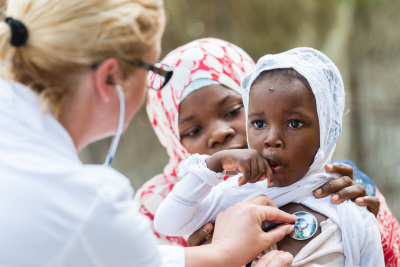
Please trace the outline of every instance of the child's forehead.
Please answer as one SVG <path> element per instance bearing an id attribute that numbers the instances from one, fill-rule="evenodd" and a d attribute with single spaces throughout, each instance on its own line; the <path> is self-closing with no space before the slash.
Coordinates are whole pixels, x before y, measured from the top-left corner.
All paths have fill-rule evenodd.
<path id="1" fill-rule="evenodd" d="M 267 103 L 276 105 L 278 103 L 286 103 L 290 105 L 312 104 L 315 105 L 315 97 L 308 83 L 296 78 L 284 76 L 285 75 L 274 75 L 265 77 L 252 85 L 250 92 L 250 109 L 252 105 L 252 101 L 254 103 L 267 104 Z"/>

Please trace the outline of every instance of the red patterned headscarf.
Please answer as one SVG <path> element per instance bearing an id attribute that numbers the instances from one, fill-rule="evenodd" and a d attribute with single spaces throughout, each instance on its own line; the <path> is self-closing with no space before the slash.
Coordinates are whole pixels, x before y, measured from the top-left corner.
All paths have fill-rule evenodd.
<path id="1" fill-rule="evenodd" d="M 168 85 L 160 91 L 149 90 L 147 104 L 147 110 L 150 121 L 161 143 L 166 149 L 169 156 L 169 161 L 162 174 L 156 176 L 149 181 L 140 188 L 136 195 L 135 200 L 139 202 L 141 206 L 140 211 L 152 220 L 157 209 L 161 202 L 179 180 L 176 171 L 180 162 L 190 155 L 180 142 L 178 127 L 179 107 L 180 101 L 183 91 L 188 84 L 197 79 L 206 78 L 216 81 L 240 94 L 240 84 L 245 75 L 251 72 L 254 67 L 254 63 L 250 56 L 240 48 L 228 42 L 213 38 L 207 38 L 194 41 L 176 49 L 167 55 L 161 62 L 169 66 L 175 71 Z M 186 245 L 186 241 L 182 238 L 161 236 L 163 235 L 156 233 L 160 240 L 160 243 L 167 244 L 171 244 Z M 154 82 L 154 77 L 149 76 L 149 83 Z"/>

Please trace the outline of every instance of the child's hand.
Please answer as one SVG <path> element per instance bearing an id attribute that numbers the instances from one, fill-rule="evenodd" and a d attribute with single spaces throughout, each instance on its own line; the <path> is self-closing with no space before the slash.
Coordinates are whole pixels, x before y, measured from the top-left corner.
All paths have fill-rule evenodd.
<path id="1" fill-rule="evenodd" d="M 215 172 L 221 172 L 224 170 L 229 171 L 233 170 L 242 173 L 243 175 L 239 180 L 239 187 L 249 182 L 254 183 L 261 179 L 262 177 L 267 178 L 271 181 L 273 172 L 267 160 L 260 155 L 257 150 L 251 149 L 233 149 L 231 150 L 227 150 L 221 151 L 216 153 L 206 160 L 207 167 L 211 170 Z"/>

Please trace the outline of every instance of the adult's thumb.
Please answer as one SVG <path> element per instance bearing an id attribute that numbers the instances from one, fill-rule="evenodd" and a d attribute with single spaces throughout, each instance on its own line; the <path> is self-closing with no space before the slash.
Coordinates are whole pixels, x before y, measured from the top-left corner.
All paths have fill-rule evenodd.
<path id="1" fill-rule="evenodd" d="M 288 224 L 286 225 L 282 225 L 278 227 L 263 234 L 262 237 L 265 242 L 265 249 L 273 244 L 278 242 L 283 239 L 286 235 L 292 232 L 294 228 L 294 225 Z"/>

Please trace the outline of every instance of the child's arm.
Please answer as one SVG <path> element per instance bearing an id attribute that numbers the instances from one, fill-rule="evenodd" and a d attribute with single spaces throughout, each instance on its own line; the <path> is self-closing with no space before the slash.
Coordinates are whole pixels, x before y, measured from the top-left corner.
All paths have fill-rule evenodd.
<path id="1" fill-rule="evenodd" d="M 161 233 L 170 236 L 178 236 L 188 234 L 198 229 L 207 222 L 214 221 L 219 213 L 241 201 L 245 200 L 249 196 L 257 192 L 261 192 L 262 189 L 252 185 L 246 185 L 239 189 L 237 185 L 239 178 L 241 182 L 250 180 L 255 182 L 265 174 L 265 165 L 262 167 L 257 167 L 257 160 L 264 164 L 260 159 L 260 155 L 252 150 L 231 150 L 219 152 L 210 157 L 205 155 L 201 156 L 196 154 L 181 163 L 179 167 L 179 171 L 180 175 L 184 176 L 183 180 L 176 184 L 174 188 L 162 203 L 158 209 L 155 216 L 154 225 L 156 230 Z M 220 183 L 226 173 L 222 172 L 218 173 L 208 168 L 208 160 L 213 164 L 221 166 L 222 170 L 227 169 L 239 169 L 246 174 L 246 178 L 238 177 L 229 178 L 227 182 Z M 245 167 L 248 161 L 250 164 L 255 161 L 252 171 L 248 171 Z M 230 192 L 229 188 L 235 188 L 234 192 Z M 228 164 L 226 158 L 230 159 Z"/>

